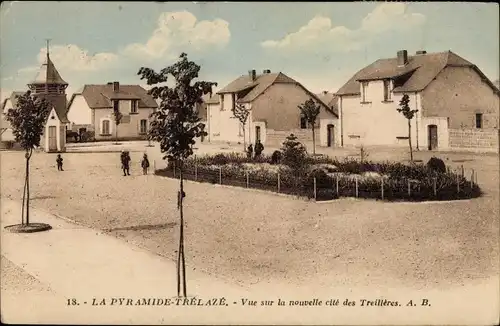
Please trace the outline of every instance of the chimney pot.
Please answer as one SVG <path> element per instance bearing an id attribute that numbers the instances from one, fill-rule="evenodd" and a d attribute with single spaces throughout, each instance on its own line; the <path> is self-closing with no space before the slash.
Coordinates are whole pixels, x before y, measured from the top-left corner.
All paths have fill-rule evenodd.
<path id="1" fill-rule="evenodd" d="M 255 81 L 256 79 L 256 70 L 250 70 L 249 72 L 249 76 L 252 81 Z"/>
<path id="2" fill-rule="evenodd" d="M 116 81 L 114 82 L 113 83 L 113 88 L 114 92 L 119 92 L 119 83 L 120 82 Z"/>
<path id="3" fill-rule="evenodd" d="M 425 55 L 427 52 L 424 50 L 418 50 L 420 51 L 416 51 L 416 55 Z"/>
<path id="4" fill-rule="evenodd" d="M 397 52 L 397 58 L 398 66 L 405 66 L 408 62 L 408 57 L 407 50 L 401 50 Z"/>
<path id="5" fill-rule="evenodd" d="M 267 74 L 271 73 L 271 70 L 265 69 L 267 70 L 263 70 L 263 74 Z"/>

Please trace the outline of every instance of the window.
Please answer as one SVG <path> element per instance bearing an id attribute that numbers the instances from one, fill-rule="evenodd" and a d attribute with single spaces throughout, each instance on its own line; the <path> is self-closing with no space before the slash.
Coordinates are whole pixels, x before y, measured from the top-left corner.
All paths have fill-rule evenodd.
<path id="1" fill-rule="evenodd" d="M 113 103 L 113 110 L 119 110 L 119 102 L 118 100 L 114 100 Z"/>
<path id="2" fill-rule="evenodd" d="M 303 115 L 301 115 L 300 120 L 300 128 L 303 129 L 307 129 L 307 120 L 305 116 Z"/>
<path id="3" fill-rule="evenodd" d="M 362 82 L 362 102 L 367 102 L 367 94 L 368 82 Z"/>
<path id="4" fill-rule="evenodd" d="M 223 111 L 224 109 L 224 94 L 221 94 L 220 97 L 220 110 Z"/>
<path id="5" fill-rule="evenodd" d="M 391 95 L 390 84 L 390 80 L 384 80 L 384 101 L 391 101 Z"/>
<path id="6" fill-rule="evenodd" d="M 110 135 L 110 120 L 104 120 L 102 121 L 101 130 L 101 134 L 104 135 Z"/>
<path id="7" fill-rule="evenodd" d="M 476 123 L 476 128 L 481 129 L 483 126 L 483 114 L 481 113 L 476 113 L 475 117 Z"/>
<path id="8" fill-rule="evenodd" d="M 136 100 L 132 100 L 131 103 L 131 113 L 138 113 L 138 101 Z"/>
<path id="9" fill-rule="evenodd" d="M 140 122 L 140 128 L 139 133 L 142 134 L 146 134 L 147 132 L 147 120 L 145 119 L 141 119 Z"/>

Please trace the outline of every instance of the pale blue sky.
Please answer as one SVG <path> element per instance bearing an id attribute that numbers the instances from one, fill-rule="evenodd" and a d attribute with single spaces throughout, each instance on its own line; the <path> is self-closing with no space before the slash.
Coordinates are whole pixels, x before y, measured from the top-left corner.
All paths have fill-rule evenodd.
<path id="1" fill-rule="evenodd" d="M 51 56 L 62 76 L 70 85 L 70 93 L 87 83 L 104 83 L 115 80 L 125 83 L 142 83 L 136 74 L 142 65 L 160 68 L 168 65 L 184 50 L 189 57 L 202 65 L 202 77 L 219 83 L 220 87 L 251 69 L 281 71 L 296 79 L 314 92 L 325 90 L 335 91 L 362 67 L 380 58 L 394 56 L 398 50 L 406 49 L 411 53 L 421 49 L 431 52 L 452 51 L 474 63 L 493 81 L 499 78 L 499 24 L 498 5 L 494 3 L 427 3 L 389 4 L 380 2 L 340 3 L 222 3 L 88 2 L 2 2 L 0 17 L 0 68 L 2 97 L 12 90 L 24 90 L 40 64 L 46 38 L 52 39 Z"/>

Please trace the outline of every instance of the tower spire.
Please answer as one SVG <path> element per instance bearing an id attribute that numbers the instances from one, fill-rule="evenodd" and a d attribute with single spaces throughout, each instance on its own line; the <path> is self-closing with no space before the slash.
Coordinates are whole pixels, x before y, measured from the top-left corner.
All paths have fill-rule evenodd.
<path id="1" fill-rule="evenodd" d="M 47 64 L 49 60 L 49 44 L 51 39 L 46 39 L 46 47 L 47 47 L 46 51 L 47 59 Z"/>

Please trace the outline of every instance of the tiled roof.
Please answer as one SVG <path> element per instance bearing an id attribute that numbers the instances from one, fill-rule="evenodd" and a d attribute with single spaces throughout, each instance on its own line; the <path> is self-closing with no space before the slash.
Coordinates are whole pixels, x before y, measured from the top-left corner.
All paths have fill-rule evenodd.
<path id="1" fill-rule="evenodd" d="M 211 98 L 209 94 L 205 94 L 203 97 L 203 101 L 207 104 L 218 104 L 220 101 L 219 96 L 218 94 L 214 94 Z"/>
<path id="2" fill-rule="evenodd" d="M 326 92 L 327 93 L 323 92 L 324 93 L 316 94 L 316 95 L 320 100 L 333 110 L 336 115 L 338 116 L 338 108 L 337 101 L 338 97 L 334 93 Z"/>
<path id="3" fill-rule="evenodd" d="M 63 80 L 50 58 L 51 57 L 47 57 L 46 63 L 42 64 L 34 80 L 31 84 L 53 84 L 68 85 L 68 83 Z"/>
<path id="4" fill-rule="evenodd" d="M 473 68 L 481 75 L 487 79 L 479 70 L 475 65 L 450 51 L 443 52 L 423 54 L 412 56 L 408 56 L 408 64 L 403 67 L 398 67 L 397 58 L 380 59 L 359 71 L 344 85 L 336 92 L 336 95 L 360 95 L 360 86 L 359 82 L 365 80 L 375 80 L 395 78 L 403 75 L 408 74 L 409 78 L 404 84 L 394 89 L 393 92 L 414 92 L 423 90 L 446 66 L 464 66 Z"/>
<path id="5" fill-rule="evenodd" d="M 295 84 L 299 86 L 307 93 L 319 103 L 323 105 L 327 110 L 338 116 L 337 112 L 333 112 L 330 107 L 297 81 L 280 72 L 278 73 L 268 73 L 257 75 L 255 81 L 252 81 L 249 75 L 242 75 L 219 91 L 216 94 L 229 93 L 233 93 L 245 91 L 248 92 L 244 97 L 238 99 L 237 102 L 242 103 L 247 103 L 254 100 L 263 93 L 264 93 L 267 88 L 276 83 L 284 83 Z M 218 103 L 218 99 L 214 99 L 210 99 L 210 103 Z"/>
<path id="6" fill-rule="evenodd" d="M 85 85 L 81 93 L 74 93 L 68 105 L 68 109 L 70 107 L 76 95 L 83 95 L 90 108 L 111 108 L 112 106 L 111 99 L 135 99 L 139 100 L 138 106 L 141 108 L 154 108 L 158 107 L 157 102 L 147 92 L 144 88 L 138 85 L 119 85 L 119 92 L 113 92 L 113 84 L 106 84 L 102 85 Z"/>

